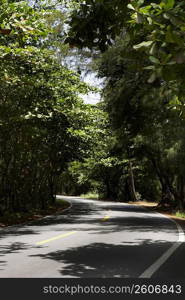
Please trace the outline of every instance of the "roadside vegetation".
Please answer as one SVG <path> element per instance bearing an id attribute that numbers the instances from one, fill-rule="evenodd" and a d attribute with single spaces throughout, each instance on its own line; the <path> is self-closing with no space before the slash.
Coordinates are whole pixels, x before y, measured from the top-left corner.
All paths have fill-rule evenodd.
<path id="1" fill-rule="evenodd" d="M 88 92 L 90 88 L 82 82 L 78 73 L 65 67 L 56 55 L 56 48 L 53 38 L 62 26 L 63 19 L 61 13 L 57 10 L 53 13 L 46 3 L 40 6 L 37 2 L 31 7 L 27 1 L 7 1 L 1 0 L 0 5 L 0 95 L 0 213 L 0 217 L 9 219 L 9 216 L 21 217 L 33 211 L 45 210 L 56 205 L 56 193 L 61 174 L 71 161 L 82 158 L 88 145 L 88 141 L 86 129 L 90 121 L 85 115 L 92 109 L 85 105 L 79 95 Z"/>
<path id="2" fill-rule="evenodd" d="M 63 199 L 57 199 L 55 205 L 48 206 L 46 209 L 31 209 L 30 211 L 24 212 L 10 212 L 6 211 L 0 218 L 0 228 L 7 227 L 5 226 L 10 226 L 16 224 L 21 224 L 31 222 L 35 220 L 37 220 L 50 215 L 60 214 L 61 213 L 65 210 L 69 208 L 70 208 L 70 203 L 67 201 Z"/>
<path id="3" fill-rule="evenodd" d="M 163 207 L 184 214 L 185 206 L 185 108 L 185 42 L 184 38 L 185 22 L 185 5 L 184 1 L 166 0 L 147 1 L 141 0 L 124 1 L 94 0 L 72 1 L 58 0 L 28 1 L 0 0 L 0 216 L 1 220 L 35 212 L 45 211 L 56 206 L 56 194 L 77 195 L 115 201 L 152 201 Z M 80 96 L 98 90 L 83 82 L 83 72 L 95 72 L 103 82 L 101 91 L 102 101 L 95 105 L 85 104 Z M 91 195 L 92 191 L 96 191 L 95 195 Z"/>
<path id="4" fill-rule="evenodd" d="M 175 215 L 176 215 L 176 217 L 185 219 L 185 213 L 180 211 L 177 211 Z"/>
<path id="5" fill-rule="evenodd" d="M 82 194 L 79 196 L 86 199 L 91 199 L 98 200 L 99 198 L 99 197 L 98 193 L 88 192 L 90 193 Z"/>
<path id="6" fill-rule="evenodd" d="M 117 199 L 124 201 L 146 200 L 158 202 L 160 206 L 183 211 L 185 207 L 185 182 L 184 169 L 185 141 L 184 86 L 185 56 L 184 32 L 185 20 L 185 3 L 173 0 L 153 1 L 116 1 L 112 2 L 104 0 L 100 1 L 90 1 L 86 0 L 73 9 L 71 15 L 68 42 L 72 45 L 74 44 L 80 48 L 87 47 L 95 54 L 94 67 L 97 71 L 100 78 L 104 78 L 104 85 L 102 93 L 103 100 L 102 107 L 107 114 L 108 124 L 107 146 L 103 159 L 95 159 L 96 163 L 91 170 L 91 179 L 95 180 L 100 194 L 106 198 Z"/>

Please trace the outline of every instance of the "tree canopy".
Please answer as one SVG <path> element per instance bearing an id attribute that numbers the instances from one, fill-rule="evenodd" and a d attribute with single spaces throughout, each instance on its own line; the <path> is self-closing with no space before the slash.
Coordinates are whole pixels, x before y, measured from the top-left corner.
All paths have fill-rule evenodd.
<path id="1" fill-rule="evenodd" d="M 184 19 L 185 7 L 183 2 L 171 0 L 151 1 L 138 0 L 109 2 L 96 0 L 94 1 L 84 1 L 71 12 L 70 27 L 67 41 L 81 48 L 86 47 L 99 53 L 99 57 L 95 63 L 99 77 L 104 78 L 105 85 L 103 91 L 104 109 L 108 114 L 112 132 L 115 137 L 114 152 L 119 160 L 126 159 L 128 167 L 127 171 L 128 177 L 130 166 L 134 177 L 130 176 L 135 182 L 136 189 L 142 198 L 152 197 L 159 200 L 159 193 L 161 189 L 161 200 L 184 208 L 184 169 L 182 161 L 184 144 L 184 71 L 185 64 L 184 55 Z M 118 178 L 127 184 L 126 176 L 123 181 L 124 167 Z M 100 7 L 102 12 L 100 23 L 98 15 Z M 155 193 L 149 195 L 147 189 Z M 117 168 L 117 175 L 120 169 Z"/>
<path id="2" fill-rule="evenodd" d="M 185 132 L 184 96 L 185 46 L 184 40 L 185 20 L 185 5 L 182 1 L 168 0 L 149 1 L 143 0 L 122 1 L 96 0 L 74 1 L 18 1 L 0 0 L 0 167 L 0 213 L 21 211 L 36 208 L 44 208 L 54 203 L 56 193 L 78 194 L 96 190 L 101 198 L 124 201 L 143 199 L 152 200 L 178 208 L 185 208 L 185 191 L 184 160 Z M 103 78 L 102 101 L 96 105 L 85 104 L 79 96 L 96 90 L 83 82 L 80 73 L 88 68 L 91 60 L 92 71 L 97 73 L 98 78 Z M 77 64 L 79 52 L 83 60 L 83 65 Z M 73 60 L 73 67 L 69 64 Z"/>
<path id="3" fill-rule="evenodd" d="M 85 128 L 85 121 L 79 121 L 83 104 L 78 95 L 87 92 L 91 89 L 79 79 L 79 75 L 58 63 L 55 53 L 45 43 L 53 29 L 47 22 L 48 15 L 52 12 L 30 7 L 26 1 L 13 2 L 1 1 L 0 50 L 0 88 L 1 92 L 0 103 L 0 179 L 1 183 L 0 190 L 0 211 L 20 211 L 40 207 L 44 208 L 55 201 L 58 179 L 70 161 L 82 156 L 86 142 L 82 133 Z"/>

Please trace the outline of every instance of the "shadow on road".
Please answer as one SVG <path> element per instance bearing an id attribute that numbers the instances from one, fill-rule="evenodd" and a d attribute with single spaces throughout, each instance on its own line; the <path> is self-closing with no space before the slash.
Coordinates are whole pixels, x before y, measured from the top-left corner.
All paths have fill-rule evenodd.
<path id="1" fill-rule="evenodd" d="M 174 232 L 174 224 L 167 219 L 161 218 L 154 213 L 146 210 L 146 209 L 138 206 L 128 205 L 122 205 L 118 204 L 112 205 L 110 204 L 106 206 L 100 202 L 96 201 L 95 205 L 90 203 L 78 204 L 74 204 L 71 210 L 67 211 L 60 215 L 52 216 L 41 220 L 37 220 L 31 223 L 30 224 L 30 228 L 34 228 L 36 226 L 45 227 L 49 226 L 62 225 L 60 226 L 52 227 L 52 229 L 60 232 L 63 229 L 65 229 L 65 225 L 70 225 L 70 230 L 76 228 L 81 231 L 92 231 L 93 235 L 95 230 L 98 234 L 103 234 L 112 232 L 129 231 L 139 230 L 145 232 L 149 231 L 158 232 L 162 230 L 167 233 Z M 110 218 L 103 223 L 102 220 L 105 214 L 105 208 L 107 213 L 110 209 Z M 134 214 L 132 215 L 134 216 L 126 214 L 128 213 Z"/>
<path id="2" fill-rule="evenodd" d="M 7 262 L 5 261 L 0 261 L 0 271 L 3 270 L 6 265 Z"/>
<path id="3" fill-rule="evenodd" d="M 2 256 L 6 254 L 14 253 L 18 253 L 19 251 L 28 249 L 28 245 L 23 243 L 17 242 L 15 243 L 13 243 L 9 245 L 6 245 L 0 246 L 0 256 Z"/>
<path id="4" fill-rule="evenodd" d="M 96 205 L 92 203 L 84 203 L 84 207 L 81 203 L 74 203 L 72 209 L 67 211 L 60 215 L 51 216 L 43 219 L 34 221 L 24 226 L 19 225 L 7 228 L 0 231 L 0 239 L 4 238 L 4 245 L 0 245 L 0 256 L 5 258 L 7 254 L 16 253 L 21 253 L 28 249 L 35 248 L 34 244 L 21 242 L 21 236 L 29 235 L 29 237 L 50 231 L 55 231 L 57 236 L 62 231 L 68 232 L 74 230 L 81 232 L 88 232 L 88 234 L 101 235 L 101 243 L 94 243 L 86 244 L 85 239 L 81 247 L 73 247 L 48 253 L 44 249 L 45 255 L 41 250 L 39 254 L 29 255 L 31 257 L 39 257 L 43 259 L 58 261 L 60 267 L 59 271 L 62 277 L 137 277 L 136 269 L 141 272 L 151 264 L 151 260 L 155 261 L 164 251 L 170 247 L 172 243 L 169 241 L 167 235 L 165 240 L 152 240 L 152 234 L 159 233 L 174 235 L 176 239 L 176 230 L 174 224 L 167 219 L 160 217 L 140 207 L 128 205 L 112 204 L 104 204 L 96 202 Z M 105 234 L 122 232 L 121 241 L 123 236 L 123 242 L 119 242 L 110 244 L 106 243 L 107 239 Z M 137 236 L 133 243 L 125 239 L 125 233 L 132 233 Z M 110 210 L 110 218 L 102 223 L 102 217 L 106 215 L 104 213 Z M 139 235 L 141 239 L 145 232 L 150 239 L 139 240 Z M 6 262 L 7 261 L 0 261 L 0 268 L 4 266 Z M 15 237 L 19 240 L 15 243 Z M 143 253 L 147 254 L 143 259 Z"/>
<path id="5" fill-rule="evenodd" d="M 50 252 L 50 253 L 38 255 L 33 255 L 44 259 L 57 261 L 59 264 L 59 271 L 62 277 L 72 277 L 85 278 L 90 277 L 107 278 L 120 277 L 125 278 L 129 277 L 136 278 L 151 264 L 151 261 L 155 261 L 161 254 L 161 249 L 170 247 L 170 243 L 163 241 L 152 242 L 152 240 L 148 240 L 137 244 L 135 243 L 120 245 L 101 243 L 94 243 L 81 247 L 73 248 L 63 251 Z M 147 254 L 143 258 L 143 253 Z"/>
<path id="6" fill-rule="evenodd" d="M 27 245 L 27 244 L 19 242 L 17 242 L 7 245 L 0 246 L 0 257 L 2 257 L 8 254 L 14 253 L 18 253 L 22 251 L 26 250 L 30 248 L 31 247 Z M 6 265 L 7 261 L 0 261 L 0 270 L 3 270 Z"/>

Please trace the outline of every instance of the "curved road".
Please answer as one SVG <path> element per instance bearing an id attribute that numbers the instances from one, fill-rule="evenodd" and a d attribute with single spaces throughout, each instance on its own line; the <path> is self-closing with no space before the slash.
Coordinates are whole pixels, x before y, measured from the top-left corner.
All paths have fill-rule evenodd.
<path id="1" fill-rule="evenodd" d="M 181 265 L 184 258 L 185 247 L 183 242 L 184 238 L 183 232 L 169 219 L 161 215 L 150 212 L 140 206 L 111 202 L 105 202 L 83 199 L 76 197 L 61 197 L 68 200 L 72 203 L 72 207 L 59 215 L 52 216 L 23 225 L 13 226 L 0 230 L 0 277 L 23 278 L 37 277 L 48 278 L 55 277 L 74 278 L 97 277 L 101 278 L 114 277 L 130 278 L 144 277 L 148 278 L 152 277 L 163 278 L 185 278 L 185 270 Z"/>

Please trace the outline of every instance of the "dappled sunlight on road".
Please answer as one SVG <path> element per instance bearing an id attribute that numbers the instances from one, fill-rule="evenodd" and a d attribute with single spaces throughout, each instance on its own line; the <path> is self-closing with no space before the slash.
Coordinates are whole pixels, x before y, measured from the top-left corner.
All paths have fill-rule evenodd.
<path id="1" fill-rule="evenodd" d="M 0 231 L 0 238 L 1 242 L 0 251 L 0 277 L 12 276 L 15 277 L 77 277 L 137 277 L 177 240 L 177 230 L 173 223 L 168 219 L 149 211 L 142 207 L 128 204 L 87 200 L 79 198 L 69 197 L 73 207 L 60 215 L 49 216 L 40 220 L 36 220 L 24 225 L 11 226 Z"/>

